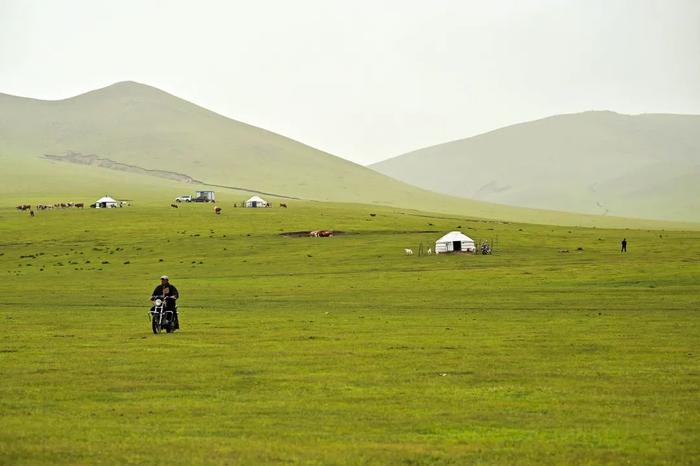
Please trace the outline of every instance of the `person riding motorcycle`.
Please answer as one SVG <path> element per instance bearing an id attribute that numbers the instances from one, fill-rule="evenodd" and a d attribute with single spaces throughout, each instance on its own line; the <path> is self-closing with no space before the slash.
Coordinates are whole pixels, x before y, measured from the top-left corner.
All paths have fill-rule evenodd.
<path id="1" fill-rule="evenodd" d="M 163 297 L 166 311 L 167 310 L 173 311 L 174 321 L 174 329 L 179 329 L 179 321 L 176 306 L 176 301 L 179 297 L 179 293 L 176 287 L 169 282 L 169 278 L 166 274 L 160 277 L 160 285 L 156 286 L 150 299 L 152 302 L 159 297 Z"/>

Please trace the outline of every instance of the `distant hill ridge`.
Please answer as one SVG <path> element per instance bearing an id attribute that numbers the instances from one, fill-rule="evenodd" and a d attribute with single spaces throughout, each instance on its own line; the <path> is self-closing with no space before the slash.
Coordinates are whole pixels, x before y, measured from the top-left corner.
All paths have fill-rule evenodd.
<path id="1" fill-rule="evenodd" d="M 655 114 L 625 115 L 609 111 L 591 111 L 581 113 L 560 115 L 510 126 L 472 137 L 425 148 L 383 161 L 370 166 L 379 172 L 420 187 L 447 194 L 509 205 L 609 215 L 700 221 L 700 115 Z"/>
<path id="2" fill-rule="evenodd" d="M 223 195 L 228 189 L 238 198 L 243 190 L 301 199 L 383 205 L 456 215 L 538 223 L 614 226 L 653 225 L 658 223 L 617 218 L 591 217 L 561 212 L 517 208 L 439 194 L 416 187 L 288 138 L 223 116 L 147 85 L 131 82 L 122 82 L 67 99 L 48 101 L 0 94 L 0 201 L 11 199 L 21 202 L 30 197 L 42 199 L 88 199 L 95 194 L 116 193 L 132 198 L 148 194 L 149 199 L 172 199 L 174 195 L 190 191 L 195 183 L 220 187 Z"/>
<path id="3" fill-rule="evenodd" d="M 28 157 L 65 157 L 59 160 L 123 170 L 128 167 L 160 177 L 173 172 L 171 179 L 186 178 L 209 184 L 225 186 L 241 186 L 247 189 L 309 199 L 352 202 L 385 201 L 420 197 L 425 192 L 348 161 L 271 132 L 220 115 L 150 86 L 133 82 L 122 82 L 71 98 L 53 101 L 45 101 L 0 94 L 0 143 L 8 153 L 21 153 Z"/>

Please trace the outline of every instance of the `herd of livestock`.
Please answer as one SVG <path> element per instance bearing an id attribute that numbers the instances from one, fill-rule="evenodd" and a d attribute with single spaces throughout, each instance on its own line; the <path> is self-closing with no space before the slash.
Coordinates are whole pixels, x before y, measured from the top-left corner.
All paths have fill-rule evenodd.
<path id="1" fill-rule="evenodd" d="M 76 208 L 80 209 L 84 208 L 84 203 L 77 203 L 70 202 L 66 203 L 44 204 L 36 204 L 34 207 L 37 211 L 51 209 L 55 209 Z M 335 236 L 336 232 L 329 230 L 313 230 L 311 231 L 294 233 L 294 236 L 323 237 L 331 237 Z M 35 214 L 31 204 L 22 204 L 15 207 L 20 212 L 28 211 L 33 218 Z M 479 253 L 486 255 L 491 254 L 491 246 L 485 241 L 480 250 L 474 252 Z M 214 206 L 213 210 L 216 215 L 221 215 L 222 209 L 218 206 Z M 404 254 L 411 257 L 414 253 L 412 249 L 404 249 Z M 427 251 L 427 255 L 438 254 L 437 248 L 434 252 L 430 247 Z M 171 204 L 171 207 L 178 208 L 178 204 Z M 286 203 L 279 206 L 286 208 Z M 374 217 L 376 214 L 371 213 L 370 216 Z M 266 207 L 271 207 L 271 204 L 267 204 Z M 240 206 L 245 206 L 245 203 Z"/>
<path id="2" fill-rule="evenodd" d="M 84 203 L 75 203 L 72 202 L 68 203 L 42 204 L 37 204 L 35 207 L 36 210 L 40 210 L 69 208 L 84 208 Z M 29 204 L 22 204 L 15 207 L 19 211 L 32 211 L 32 206 Z"/>
<path id="3" fill-rule="evenodd" d="M 84 208 L 84 203 L 76 203 L 71 202 L 67 203 L 56 203 L 51 205 L 47 204 L 38 204 L 33 207 L 37 210 L 57 209 L 72 208 L 77 208 L 81 209 Z M 312 237 L 334 237 L 335 232 L 331 230 L 314 230 L 306 233 L 307 236 Z M 28 204 L 22 204 L 15 207 L 19 211 L 28 211 L 33 218 L 34 215 L 34 210 L 32 210 L 32 205 Z M 217 206 L 214 206 L 213 210 L 215 214 L 220 215 L 222 211 L 221 207 Z M 281 202 L 280 207 L 287 208 L 287 204 Z M 171 204 L 171 208 L 178 208 L 178 204 Z M 271 207 L 273 204 L 267 204 L 266 207 Z M 241 207 L 246 206 L 242 202 Z M 238 205 L 234 203 L 234 207 L 238 207 Z"/>
<path id="4" fill-rule="evenodd" d="M 70 208 L 84 208 L 85 204 L 81 203 L 67 202 L 69 203 L 41 204 L 34 205 L 35 210 L 59 209 Z M 28 211 L 33 212 L 31 204 L 21 204 L 15 207 L 19 211 Z M 219 206 L 215 206 L 214 211 L 216 214 L 220 214 L 222 210 Z M 280 203 L 280 207 L 287 208 L 287 203 Z M 179 208 L 178 204 L 171 204 L 171 208 Z M 241 203 L 240 207 L 245 207 L 245 203 Z M 272 207 L 272 204 L 267 204 L 266 207 Z M 234 207 L 239 207 L 239 204 L 234 204 Z M 90 206 L 94 208 L 94 205 Z"/>

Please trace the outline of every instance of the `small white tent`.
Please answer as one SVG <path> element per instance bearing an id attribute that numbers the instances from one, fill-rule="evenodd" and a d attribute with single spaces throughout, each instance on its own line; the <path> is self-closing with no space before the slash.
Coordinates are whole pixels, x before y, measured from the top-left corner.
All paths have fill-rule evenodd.
<path id="1" fill-rule="evenodd" d="M 475 242 L 469 237 L 458 231 L 452 231 L 436 241 L 435 252 L 437 253 L 460 252 L 460 251 L 467 252 L 475 252 L 476 248 Z"/>
<path id="2" fill-rule="evenodd" d="M 256 195 L 252 197 L 245 202 L 245 207 L 248 208 L 268 207 L 268 202 Z"/>
<path id="3" fill-rule="evenodd" d="M 115 208 L 119 206 L 119 202 L 111 197 L 106 196 L 97 200 L 94 204 L 95 208 Z"/>

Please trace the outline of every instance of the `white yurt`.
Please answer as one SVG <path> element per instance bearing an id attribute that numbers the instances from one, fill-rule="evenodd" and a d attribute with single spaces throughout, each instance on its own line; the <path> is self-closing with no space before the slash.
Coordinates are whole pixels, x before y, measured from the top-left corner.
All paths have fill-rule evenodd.
<path id="1" fill-rule="evenodd" d="M 476 248 L 475 241 L 458 231 L 453 231 L 448 233 L 436 241 L 435 248 L 435 253 L 464 252 L 475 252 Z"/>
<path id="2" fill-rule="evenodd" d="M 268 202 L 256 195 L 252 197 L 245 202 L 245 207 L 248 208 L 268 207 Z"/>
<path id="3" fill-rule="evenodd" d="M 94 204 L 95 208 L 115 208 L 119 206 L 119 202 L 116 200 L 108 196 L 104 196 L 96 201 L 95 202 Z"/>

